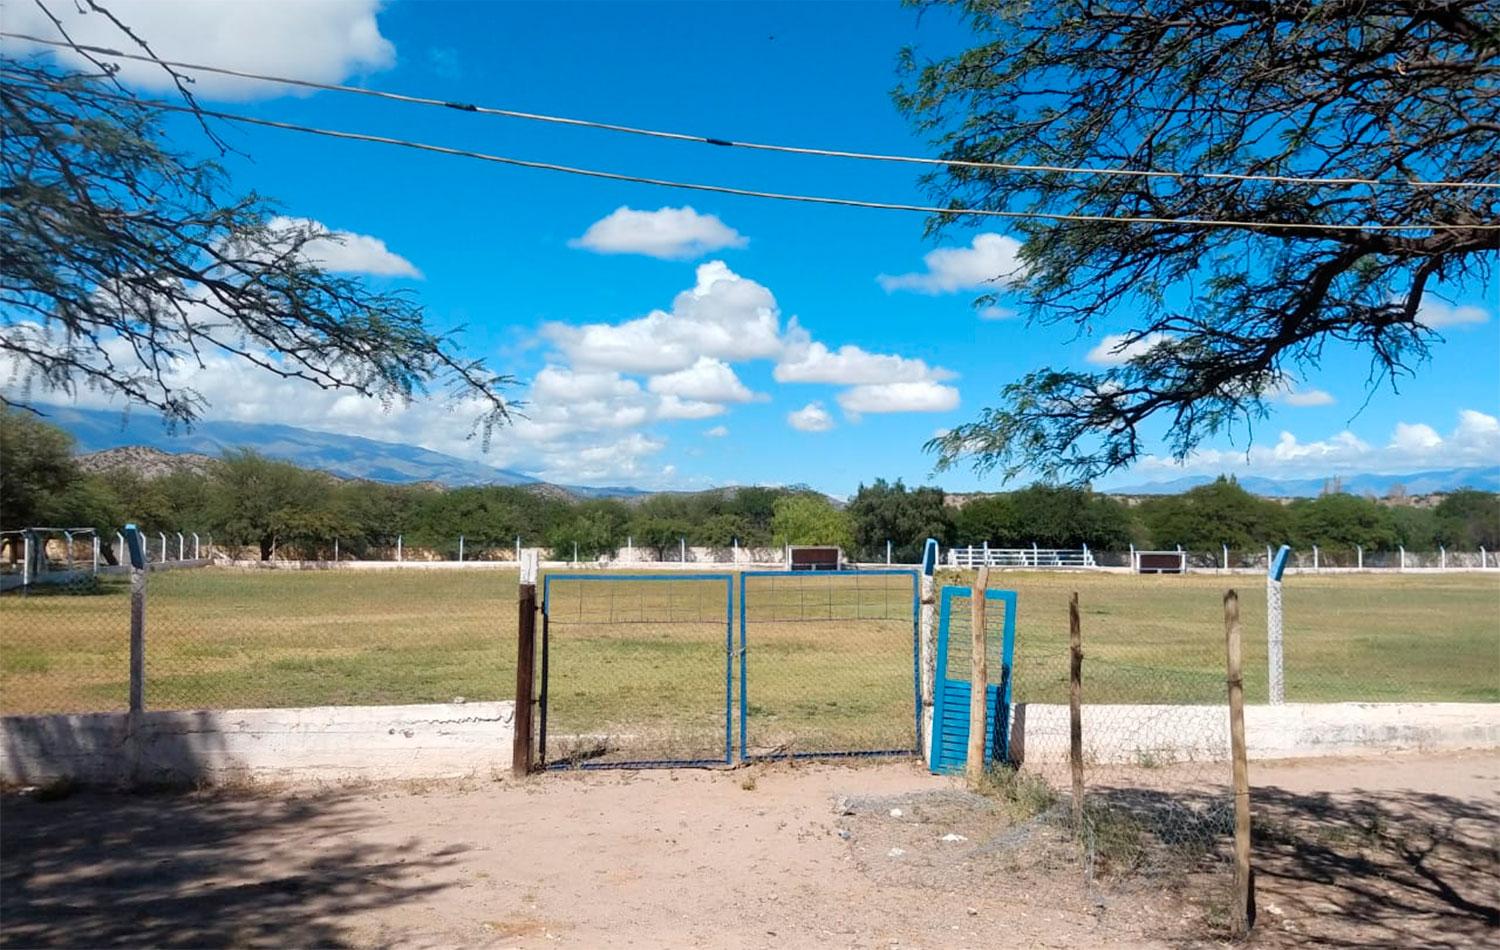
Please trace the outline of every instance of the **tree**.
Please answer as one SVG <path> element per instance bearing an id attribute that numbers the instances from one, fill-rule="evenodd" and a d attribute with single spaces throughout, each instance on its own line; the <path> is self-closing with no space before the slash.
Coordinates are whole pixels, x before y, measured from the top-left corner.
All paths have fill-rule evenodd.
<path id="1" fill-rule="evenodd" d="M 1279 504 L 1251 495 L 1231 479 L 1221 476 L 1212 483 L 1196 487 L 1181 495 L 1153 499 L 1142 504 L 1140 513 L 1150 532 L 1152 543 L 1159 546 L 1181 545 L 1187 549 L 1216 550 L 1223 544 L 1238 548 L 1274 543 L 1286 537 L 1285 512 Z"/>
<path id="2" fill-rule="evenodd" d="M 1500 548 L 1500 494 L 1469 489 L 1461 489 L 1445 496 L 1435 509 L 1438 540 L 1449 546 L 1473 550 L 1482 546 L 1492 551 Z"/>
<path id="3" fill-rule="evenodd" d="M 11 55 L 7 44 L 0 87 L 0 192 L 5 197 L 0 215 L 0 356 L 30 395 L 90 389 L 159 410 L 168 424 L 192 422 L 206 403 L 198 393 L 177 384 L 178 361 L 201 366 L 208 355 L 230 356 L 274 375 L 392 402 L 441 385 L 477 406 L 476 429 L 484 436 L 509 417 L 501 389 L 513 381 L 457 354 L 450 340 L 426 326 L 421 308 L 405 293 L 374 291 L 358 279 L 332 274 L 319 265 L 317 249 L 341 238 L 318 226 L 277 217 L 273 205 L 258 195 L 232 196 L 221 168 L 176 150 L 162 123 L 170 110 L 195 113 L 212 144 L 223 147 L 189 91 L 189 80 L 164 67 L 177 81 L 181 101 L 163 103 L 140 98 L 116 79 L 112 68 L 88 50 L 74 47 L 98 69 L 80 74 Z M 94 0 L 83 0 L 93 14 L 110 18 L 141 51 L 151 49 Z"/>
<path id="4" fill-rule="evenodd" d="M 816 545 L 837 546 L 847 552 L 854 551 L 853 523 L 846 511 L 841 511 L 825 498 L 811 493 L 786 496 L 776 500 L 772 525 L 773 543 L 778 546 L 791 545 Z"/>
<path id="5" fill-rule="evenodd" d="M 331 515 L 329 506 L 330 486 L 327 475 L 302 469 L 290 463 L 268 459 L 251 450 L 243 449 L 226 452 L 216 473 L 213 505 L 216 524 L 231 543 L 257 545 L 261 560 L 270 560 L 282 544 L 291 541 L 320 542 L 337 534 L 339 525 Z"/>
<path id="6" fill-rule="evenodd" d="M 920 561 L 926 537 L 935 537 L 944 545 L 950 541 L 952 522 L 945 504 L 945 493 L 939 488 L 929 486 L 908 489 L 900 479 L 893 484 L 877 478 L 870 486 L 861 485 L 846 510 L 853 525 L 854 549 L 850 553 L 871 560 L 884 558 L 887 540 L 891 542 L 893 558 L 899 563 L 915 563 Z"/>
<path id="7" fill-rule="evenodd" d="M 1019 293 L 1033 320 L 1090 330 L 1129 321 L 1106 370 L 1043 367 L 1004 387 L 999 405 L 927 444 L 943 468 L 969 458 L 978 469 L 1087 480 L 1129 464 L 1144 452 L 1142 428 L 1163 419 L 1171 453 L 1181 459 L 1208 437 L 1266 415 L 1266 400 L 1317 363 L 1328 344 L 1360 348 L 1373 362 L 1372 378 L 1393 380 L 1420 365 L 1435 334 L 1420 308 L 1437 283 L 1489 278 L 1500 242 L 1500 190 L 1449 184 L 1410 186 L 1407 180 L 1493 182 L 1500 173 L 1499 18 L 1492 0 L 1351 0 L 1206 4 L 1181 0 L 1138 0 L 1129 4 L 953 1 L 979 45 L 922 65 L 910 50 L 897 104 L 949 159 L 926 179 L 937 200 L 950 207 L 1074 216 L 1023 221 L 1016 269 L 990 275 Z M 932 228 L 994 220 L 956 212 L 935 217 Z M 988 161 L 1046 167 L 1014 172 L 972 164 Z M 1357 179 L 1359 183 L 1315 186 L 1307 177 Z M 1070 174 L 1066 169 L 1121 169 L 1119 174 Z M 1108 220 L 1125 216 L 1154 220 L 1129 224 Z"/>
<path id="8" fill-rule="evenodd" d="M 1374 501 L 1343 493 L 1324 494 L 1315 499 L 1295 502 L 1288 509 L 1292 524 L 1292 543 L 1298 548 L 1307 549 L 1315 545 L 1323 548 L 1352 550 L 1358 546 L 1370 551 L 1391 550 L 1399 543 L 1396 524 L 1391 508 Z"/>
<path id="9" fill-rule="evenodd" d="M 81 477 L 73 458 L 74 439 L 63 430 L 21 413 L 0 407 L 0 458 L 3 462 L 3 470 L 0 474 L 0 527 L 9 530 L 45 525 L 64 513 L 64 499 Z"/>

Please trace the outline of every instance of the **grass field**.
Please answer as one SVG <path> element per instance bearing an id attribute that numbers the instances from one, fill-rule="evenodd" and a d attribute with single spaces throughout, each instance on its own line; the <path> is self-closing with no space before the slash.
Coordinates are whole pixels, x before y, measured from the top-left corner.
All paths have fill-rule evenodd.
<path id="1" fill-rule="evenodd" d="M 510 698 L 514 689 L 516 574 L 500 571 L 263 572 L 211 569 L 152 574 L 147 609 L 147 708 L 204 708 L 407 703 Z M 738 651 L 738 617 L 728 618 L 724 583 L 677 580 L 553 586 L 550 728 L 553 735 L 631 735 L 644 746 L 722 756 L 726 622 Z M 1092 702 L 1219 702 L 1224 695 L 1222 593 L 1230 584 L 1240 589 L 1246 648 L 1246 689 L 1252 703 L 1266 700 L 1263 579 L 1015 572 L 993 575 L 992 585 L 1019 591 L 1015 695 L 1020 701 L 1066 701 L 1067 594 L 1079 591 L 1085 644 L 1085 698 Z M 910 579 L 866 577 L 854 582 L 816 578 L 752 587 L 748 605 L 749 736 L 752 748 L 899 747 L 910 742 L 912 715 Z M 1500 700 L 1500 575 L 1297 575 L 1286 582 L 1286 682 L 1289 701 Z M 0 709 L 7 713 L 125 709 L 128 687 L 128 592 L 121 579 L 107 578 L 95 593 L 0 597 Z M 739 671 L 730 680 L 738 704 Z"/>

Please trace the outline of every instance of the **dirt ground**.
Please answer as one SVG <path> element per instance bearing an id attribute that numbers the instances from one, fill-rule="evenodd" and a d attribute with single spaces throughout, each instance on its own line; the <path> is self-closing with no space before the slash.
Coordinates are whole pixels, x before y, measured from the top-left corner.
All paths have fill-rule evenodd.
<path id="1" fill-rule="evenodd" d="M 0 802 L 0 944 L 7 946 L 207 945 L 348 946 L 936 947 L 940 946 L 1143 947 L 1214 945 L 1222 940 L 1222 874 L 1087 880 L 1056 821 L 1015 821 L 1005 808 L 904 761 L 852 766 L 774 766 L 724 772 L 667 771 L 548 774 L 519 783 L 476 779 L 417 785 L 142 794 L 6 795 Z M 1496 815 L 1500 800 L 1500 757 L 1492 753 L 1254 765 L 1259 946 L 1476 946 L 1500 937 Z"/>

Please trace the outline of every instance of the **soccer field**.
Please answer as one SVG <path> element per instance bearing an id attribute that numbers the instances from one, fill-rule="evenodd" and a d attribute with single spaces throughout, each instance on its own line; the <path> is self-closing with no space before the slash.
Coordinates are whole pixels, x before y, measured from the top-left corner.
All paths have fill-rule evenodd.
<path id="1" fill-rule="evenodd" d="M 147 706 L 156 709 L 415 703 L 512 698 L 515 677 L 516 573 L 502 570 L 242 571 L 215 568 L 151 574 L 147 609 Z M 1019 591 L 1014 691 L 1017 701 L 1066 702 L 1067 597 L 1075 589 L 1080 595 L 1085 653 L 1084 692 L 1088 702 L 1218 702 L 1224 697 L 1222 592 L 1231 585 L 1241 592 L 1247 696 L 1254 703 L 1266 700 L 1264 581 L 1260 576 L 1144 576 L 1084 573 L 1005 572 L 992 575 L 991 586 Z M 1288 701 L 1500 701 L 1500 574 L 1292 576 L 1285 585 L 1286 676 Z M 849 581 L 815 579 L 752 611 L 747 656 L 751 723 L 844 734 L 869 722 L 898 742 L 910 716 L 912 671 L 909 581 L 904 578 L 851 590 Z M 578 609 L 600 611 L 586 624 L 553 623 L 551 650 L 552 698 L 559 733 L 575 718 L 690 723 L 694 729 L 722 731 L 726 673 L 724 585 L 674 581 L 577 587 Z M 103 578 L 95 594 L 41 593 L 0 597 L 0 707 L 5 713 L 106 711 L 126 708 L 128 689 L 128 589 L 122 578 Z M 807 614 L 826 593 L 828 614 Z M 737 604 L 731 628 L 738 648 Z"/>

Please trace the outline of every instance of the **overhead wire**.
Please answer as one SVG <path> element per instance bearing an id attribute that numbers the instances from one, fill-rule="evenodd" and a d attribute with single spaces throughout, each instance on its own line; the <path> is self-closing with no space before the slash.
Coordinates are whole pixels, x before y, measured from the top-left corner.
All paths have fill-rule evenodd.
<path id="1" fill-rule="evenodd" d="M 1244 228 L 1270 231 L 1401 232 L 1444 230 L 1500 230 L 1500 224 L 1464 224 L 1442 223 L 1389 224 L 1385 223 L 1351 224 L 1308 222 L 1279 222 L 1191 217 L 1162 217 L 947 207 L 767 191 L 722 185 L 657 178 L 505 156 L 454 147 L 373 134 L 323 128 L 198 107 L 91 90 L 90 95 L 98 99 L 135 103 L 151 108 L 339 139 L 379 144 L 518 167 L 623 182 L 692 191 L 800 203 L 910 212 L 958 218 L 970 216 L 1009 219 Z M 65 88 L 65 83 L 55 81 L 10 83 L 29 88 Z"/>
<path id="2" fill-rule="evenodd" d="M 1475 189 L 1500 189 L 1500 182 L 1279 175 L 1227 172 L 1186 172 L 1171 170 L 1088 167 L 964 160 L 787 145 L 737 140 L 510 109 L 255 72 L 227 67 L 171 60 L 99 46 L 69 42 L 0 30 L 2 37 L 180 69 L 312 89 L 365 96 L 402 103 L 444 108 L 458 111 L 729 148 L 866 161 L 1032 173 L 1159 178 L 1178 180 L 1201 179 L 1344 187 L 1352 186 Z"/>

